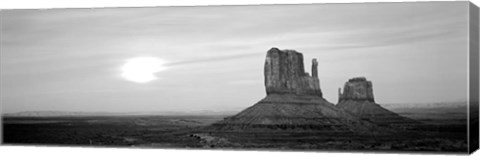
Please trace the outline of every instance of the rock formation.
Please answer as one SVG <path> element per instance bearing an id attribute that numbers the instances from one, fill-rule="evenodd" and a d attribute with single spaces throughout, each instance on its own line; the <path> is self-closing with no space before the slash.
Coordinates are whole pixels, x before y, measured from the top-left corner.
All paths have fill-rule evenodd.
<path id="1" fill-rule="evenodd" d="M 344 86 L 344 90 L 342 94 L 340 87 L 339 90 L 339 102 L 344 101 L 350 100 L 359 101 L 364 101 L 375 102 L 374 99 L 372 85 L 371 81 L 367 81 L 365 77 L 356 77 L 358 78 L 353 78 L 348 81 Z"/>
<path id="2" fill-rule="evenodd" d="M 339 97 L 338 104 L 335 106 L 347 111 L 359 117 L 363 120 L 369 121 L 381 126 L 400 126 L 404 127 L 410 124 L 414 124 L 418 122 L 413 120 L 399 115 L 384 108 L 375 102 L 373 92 L 372 82 L 367 80 L 365 77 L 358 77 L 347 80 L 349 81 L 345 83 L 343 90 L 343 94 L 339 88 Z"/>
<path id="3" fill-rule="evenodd" d="M 293 50 L 286 50 L 282 51 L 276 48 L 271 48 L 267 53 L 264 70 L 265 80 L 265 84 L 267 95 L 274 94 L 287 94 L 306 95 L 310 95 L 322 97 L 322 93 L 320 89 L 317 68 L 318 64 L 315 58 L 312 61 L 312 76 L 305 72 L 304 67 L 303 58 L 302 54 Z"/>
<path id="4" fill-rule="evenodd" d="M 272 48 L 267 53 L 264 70 L 265 78 L 265 84 L 267 96 L 252 106 L 235 115 L 213 124 L 208 128 L 222 132 L 230 131 L 243 132 L 248 131 L 281 130 L 293 130 L 297 131 L 302 130 L 330 133 L 372 133 L 376 131 L 377 127 L 367 122 L 362 121 L 356 117 L 337 107 L 323 98 L 319 83 L 317 68 L 318 64 L 315 59 L 312 62 L 312 76 L 304 72 L 303 55 L 295 50 L 280 50 L 276 48 Z"/>

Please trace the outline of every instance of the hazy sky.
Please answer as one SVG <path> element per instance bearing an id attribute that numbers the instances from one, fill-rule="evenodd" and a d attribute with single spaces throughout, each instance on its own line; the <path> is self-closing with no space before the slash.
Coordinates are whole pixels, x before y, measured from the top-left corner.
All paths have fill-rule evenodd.
<path id="1" fill-rule="evenodd" d="M 374 95 L 377 103 L 417 103 L 467 100 L 467 48 L 468 2 L 422 2 L 413 3 L 298 5 L 249 6 L 183 7 L 28 10 L 1 10 L 1 103 L 3 112 L 36 111 L 50 110 L 63 111 L 109 111 L 113 112 L 223 110 L 241 109 L 252 105 L 265 96 L 263 68 L 266 51 L 272 47 L 283 49 L 294 49 L 303 53 L 308 72 L 312 58 L 318 58 L 320 84 L 325 98 L 332 103 L 337 102 L 337 90 L 350 78 L 363 75 L 373 82 Z M 121 76 L 121 68 L 128 59 L 145 56 L 158 58 L 167 62 L 163 71 L 156 73 L 158 79 L 147 83 L 137 83 L 128 81 Z"/>

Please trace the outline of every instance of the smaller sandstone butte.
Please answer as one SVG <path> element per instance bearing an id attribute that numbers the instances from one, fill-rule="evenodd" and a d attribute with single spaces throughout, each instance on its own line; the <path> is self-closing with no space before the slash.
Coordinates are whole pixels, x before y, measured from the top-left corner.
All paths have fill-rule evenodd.
<path id="1" fill-rule="evenodd" d="M 374 99 L 372 86 L 372 82 L 371 81 L 367 81 L 365 77 L 357 77 L 350 79 L 346 84 L 345 82 L 343 93 L 341 93 L 341 89 L 339 87 L 339 102 L 344 101 L 352 100 L 357 101 L 364 101 L 375 102 Z"/>
<path id="2" fill-rule="evenodd" d="M 343 94 L 339 88 L 339 99 L 338 103 L 336 107 L 340 108 L 360 117 L 362 120 L 366 120 L 374 123 L 381 126 L 397 126 L 404 127 L 410 124 L 414 124 L 418 122 L 413 120 L 399 115 L 391 111 L 384 108 L 375 102 L 373 94 L 372 82 L 367 80 L 365 77 L 358 77 L 347 80 L 349 81 L 345 83 L 343 90 Z"/>
<path id="3" fill-rule="evenodd" d="M 303 55 L 297 51 L 291 50 L 280 50 L 277 48 L 271 48 L 267 53 L 264 69 L 265 84 L 267 95 L 274 94 L 285 94 L 308 95 L 312 95 L 322 97 L 322 93 L 320 88 L 318 75 L 317 68 L 318 64 L 316 59 L 312 59 L 312 77 L 304 70 Z"/>

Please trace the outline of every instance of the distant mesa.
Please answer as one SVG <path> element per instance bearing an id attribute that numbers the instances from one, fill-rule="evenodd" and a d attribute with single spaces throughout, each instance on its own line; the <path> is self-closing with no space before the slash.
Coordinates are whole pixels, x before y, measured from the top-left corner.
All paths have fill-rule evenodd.
<path id="1" fill-rule="evenodd" d="M 232 131 L 243 132 L 247 131 L 280 130 L 293 130 L 297 131 L 306 130 L 315 130 L 315 132 L 330 133 L 349 133 L 363 133 L 370 134 L 376 132 L 378 127 L 367 122 L 362 121 L 353 115 L 337 107 L 322 97 L 317 69 L 318 63 L 314 58 L 312 61 L 312 76 L 304 71 L 303 56 L 301 53 L 294 50 L 280 50 L 276 48 L 272 48 L 267 52 L 264 71 L 266 92 L 267 96 L 252 106 L 235 115 L 213 124 L 209 128 L 218 132 Z"/>
<path id="2" fill-rule="evenodd" d="M 375 102 L 373 92 L 372 82 L 367 80 L 365 77 L 357 77 L 348 80 L 345 84 L 343 89 L 343 93 L 341 92 L 341 88 L 339 88 L 339 97 L 338 104 L 335 106 L 347 111 L 359 117 L 363 120 L 369 121 L 381 126 L 402 126 L 404 127 L 418 122 L 413 120 L 399 115 L 391 111 L 384 108 Z"/>
<path id="3" fill-rule="evenodd" d="M 343 93 L 341 93 L 341 88 L 339 88 L 339 102 L 351 100 L 356 101 L 364 101 L 375 102 L 374 99 L 372 83 L 371 81 L 367 81 L 365 77 L 358 77 L 350 79 L 345 83 Z"/>

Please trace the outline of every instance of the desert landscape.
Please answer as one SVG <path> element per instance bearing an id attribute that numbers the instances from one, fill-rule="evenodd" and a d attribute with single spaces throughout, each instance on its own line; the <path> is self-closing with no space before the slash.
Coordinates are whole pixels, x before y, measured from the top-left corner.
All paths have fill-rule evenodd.
<path id="1" fill-rule="evenodd" d="M 317 68 L 318 63 L 316 59 L 312 60 L 311 75 L 304 71 L 303 55 L 295 50 L 282 50 L 274 48 L 267 51 L 264 69 L 266 96 L 251 107 L 235 112 L 212 113 L 200 112 L 192 114 L 184 113 L 146 113 L 142 114 L 128 113 L 122 114 L 67 112 L 27 112 L 8 114 L 3 114 L 3 141 L 7 144 L 51 145 L 64 146 L 96 146 L 119 147 L 160 148 L 192 148 L 255 149 L 294 150 L 359 150 L 392 151 L 443 152 L 467 152 L 467 113 L 466 102 L 419 104 L 377 104 L 373 94 L 373 83 L 364 77 L 356 77 L 348 80 L 339 92 L 339 100 L 335 105 L 322 97 Z"/>
<path id="2" fill-rule="evenodd" d="M 105 8 L 11 9 L 1 10 L 0 104 L 2 126 L 1 145 L 36 146 L 58 146 L 235 150 L 376 152 L 419 153 L 443 153 L 467 154 L 478 149 L 478 101 L 473 93 L 478 92 L 478 79 L 476 53 L 470 49 L 476 44 L 471 28 L 476 22 L 475 6 L 467 1 L 451 2 L 403 2 L 387 3 L 248 5 L 131 7 Z"/>
<path id="3" fill-rule="evenodd" d="M 413 112 L 404 114 L 422 117 L 417 120 L 425 124 L 420 124 L 400 133 L 395 133 L 388 135 L 378 135 L 374 137 L 367 135 L 336 135 L 332 132 L 327 134 L 313 130 L 300 132 L 276 126 L 274 134 L 270 128 L 263 131 L 238 133 L 230 132 L 221 133 L 203 130 L 204 127 L 221 120 L 226 116 L 211 116 L 207 115 L 199 116 L 167 116 L 157 115 L 147 116 L 143 115 L 117 116 L 72 116 L 26 117 L 3 116 L 4 144 L 29 145 L 76 146 L 136 147 L 155 148 L 220 148 L 243 149 L 310 150 L 369 150 L 398 151 L 463 152 L 467 149 L 466 134 L 467 125 L 464 117 L 451 117 L 438 110 L 438 114 Z M 463 114 L 463 112 L 448 112 L 456 115 Z"/>

